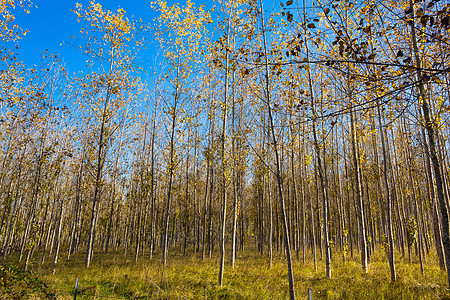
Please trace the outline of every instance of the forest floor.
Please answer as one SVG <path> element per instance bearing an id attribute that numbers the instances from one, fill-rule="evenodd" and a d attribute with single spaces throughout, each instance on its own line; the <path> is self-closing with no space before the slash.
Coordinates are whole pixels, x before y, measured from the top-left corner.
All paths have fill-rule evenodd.
<path id="1" fill-rule="evenodd" d="M 31 272 L 19 274 L 18 268 L 12 267 L 15 263 L 13 258 L 8 262 L 9 268 L 1 268 L 0 291 L 0 299 L 40 299 L 54 295 L 58 299 L 73 299 L 76 278 L 80 278 L 77 299 L 288 299 L 288 278 L 285 260 L 280 255 L 274 255 L 273 266 L 269 269 L 267 258 L 259 255 L 255 249 L 249 249 L 238 253 L 235 268 L 226 265 L 224 276 L 224 284 L 222 288 L 217 284 L 219 260 L 218 253 L 214 253 L 213 258 L 202 261 L 199 255 L 183 256 L 175 251 L 169 252 L 168 265 L 164 270 L 157 252 L 151 261 L 142 257 L 136 263 L 131 253 L 125 257 L 123 252 L 96 252 L 91 267 L 87 269 L 84 266 L 84 253 L 79 253 L 71 257 L 69 261 L 62 257 L 53 276 L 52 272 L 52 264 L 49 259 L 41 266 L 40 255 L 35 255 L 36 260 L 30 263 Z M 450 299 L 450 294 L 446 284 L 446 274 L 439 269 L 433 256 L 428 256 L 422 276 L 416 257 L 410 264 L 407 256 L 402 258 L 397 255 L 396 264 L 398 279 L 395 283 L 390 282 L 389 268 L 383 251 L 379 250 L 372 255 L 369 272 L 364 275 L 356 255 L 343 264 L 341 257 L 334 257 L 332 268 L 332 279 L 325 279 L 325 266 L 318 253 L 318 270 L 314 271 L 313 257 L 308 257 L 307 263 L 294 259 L 295 287 L 298 299 L 307 299 L 308 287 L 313 290 L 313 299 Z"/>

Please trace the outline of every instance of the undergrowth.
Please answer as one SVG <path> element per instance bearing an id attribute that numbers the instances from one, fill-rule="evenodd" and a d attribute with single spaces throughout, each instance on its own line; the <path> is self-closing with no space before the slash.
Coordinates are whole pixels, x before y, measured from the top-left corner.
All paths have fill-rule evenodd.
<path id="1" fill-rule="evenodd" d="M 56 299 L 54 292 L 40 279 L 28 271 L 23 271 L 15 266 L 0 266 L 0 299 Z"/>
<path id="2" fill-rule="evenodd" d="M 16 267 L 3 268 L 2 272 L 9 270 L 6 277 L 2 276 L 0 299 L 8 299 L 9 292 L 12 299 L 33 298 L 39 299 L 54 296 L 58 299 L 73 299 L 76 278 L 80 278 L 77 299 L 268 299 L 288 299 L 288 276 L 284 257 L 280 255 L 274 257 L 272 268 L 269 268 L 267 258 L 250 249 L 239 253 L 234 270 L 228 264 L 225 269 L 223 287 L 218 286 L 218 253 L 202 261 L 198 254 L 184 257 L 179 253 L 171 250 L 166 269 L 161 264 L 157 252 L 152 260 L 141 256 L 136 263 L 133 256 L 124 256 L 123 252 L 102 253 L 96 251 L 91 268 L 84 268 L 84 253 L 79 253 L 60 263 L 53 276 L 50 261 L 41 265 L 39 259 L 31 263 L 32 273 L 19 272 Z M 414 259 L 410 264 L 408 259 L 399 257 L 396 264 L 398 279 L 393 284 L 390 280 L 390 271 L 383 251 L 377 251 L 372 255 L 368 273 L 363 272 L 357 256 L 343 263 L 342 257 L 333 257 L 332 278 L 326 279 L 324 262 L 319 259 L 317 271 L 310 256 L 305 264 L 294 259 L 295 287 L 298 299 L 307 299 L 309 287 L 313 292 L 313 299 L 450 299 L 450 294 L 447 288 L 446 273 L 440 270 L 434 256 L 428 256 L 424 268 L 424 275 L 421 274 L 419 263 Z M 14 264 L 13 258 L 9 263 Z"/>

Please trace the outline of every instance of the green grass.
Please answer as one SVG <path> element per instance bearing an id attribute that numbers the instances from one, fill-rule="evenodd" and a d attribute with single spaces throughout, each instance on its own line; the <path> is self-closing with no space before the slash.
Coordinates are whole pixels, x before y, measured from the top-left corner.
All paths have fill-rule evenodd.
<path id="1" fill-rule="evenodd" d="M 39 264 L 40 258 L 38 254 L 30 266 L 33 273 L 55 293 L 58 299 L 73 299 L 75 281 L 79 277 L 79 293 L 77 299 L 156 299 L 288 299 L 288 277 L 284 257 L 275 256 L 272 268 L 268 268 L 267 258 L 260 256 L 255 250 L 247 250 L 239 253 L 234 270 L 226 264 L 223 287 L 218 286 L 218 254 L 202 262 L 199 256 L 184 257 L 175 251 L 170 252 L 167 268 L 163 268 L 157 252 L 152 261 L 141 257 L 136 264 L 131 254 L 124 259 L 123 252 L 109 253 L 96 252 L 92 265 L 88 270 L 84 266 L 84 253 L 77 253 L 69 261 L 63 260 L 58 266 L 54 276 L 51 271 L 51 263 Z M 434 257 L 428 256 L 425 268 L 425 274 L 421 276 L 420 267 L 415 257 L 410 265 L 407 258 L 397 258 L 397 269 L 398 279 L 394 284 L 390 280 L 390 271 L 383 251 L 377 251 L 371 258 L 369 273 L 364 274 L 356 256 L 343 265 L 341 257 L 333 256 L 332 279 L 325 279 L 324 261 L 318 260 L 318 270 L 314 272 L 314 266 L 310 257 L 306 264 L 294 259 L 295 286 L 298 299 L 307 299 L 308 288 L 313 288 L 313 299 L 450 299 L 450 294 L 446 287 L 446 274 L 440 270 Z M 42 295 L 34 298 L 42 298 Z"/>
<path id="2" fill-rule="evenodd" d="M 54 291 L 47 286 L 42 280 L 30 272 L 25 272 L 17 267 L 15 266 L 0 266 L 0 299 L 41 299 L 45 298 L 50 299 L 54 299 L 55 297 Z"/>

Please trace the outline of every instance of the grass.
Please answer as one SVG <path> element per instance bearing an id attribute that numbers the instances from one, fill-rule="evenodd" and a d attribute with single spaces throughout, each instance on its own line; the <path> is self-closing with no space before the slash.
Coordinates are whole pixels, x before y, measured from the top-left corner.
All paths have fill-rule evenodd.
<path id="1" fill-rule="evenodd" d="M 45 291 L 52 291 L 58 299 L 73 299 L 75 282 L 79 277 L 79 290 L 77 299 L 251 299 L 288 299 L 288 277 L 284 258 L 279 256 L 274 257 L 273 266 L 269 270 L 267 258 L 260 256 L 253 248 L 239 253 L 234 270 L 228 264 L 225 269 L 223 288 L 218 285 L 218 253 L 202 262 L 199 256 L 184 257 L 175 251 L 170 252 L 167 267 L 163 269 L 157 252 L 152 261 L 142 257 L 136 263 L 133 256 L 124 257 L 122 252 L 108 253 L 96 252 L 92 265 L 88 270 L 84 266 L 84 253 L 78 253 L 68 261 L 62 261 L 57 268 L 55 275 L 52 274 L 50 261 L 39 265 L 39 254 L 31 264 L 32 274 L 46 285 Z M 369 273 L 363 273 L 356 256 L 343 265 L 341 257 L 334 257 L 332 268 L 332 279 L 325 278 L 325 267 L 322 261 L 318 261 L 318 270 L 314 271 L 313 263 L 310 258 L 306 264 L 294 259 L 295 286 L 298 299 L 307 299 L 308 287 L 313 289 L 313 299 L 450 299 L 450 294 L 447 288 L 446 274 L 438 268 L 435 257 L 428 256 L 424 275 L 420 274 L 420 267 L 415 259 L 409 264 L 407 258 L 397 258 L 397 268 L 398 280 L 392 284 L 390 280 L 390 271 L 383 251 L 376 251 L 371 259 Z M 36 296 L 32 290 L 22 291 L 31 298 L 42 298 L 48 295 L 37 289 L 41 293 Z M 23 289 L 23 285 L 17 284 L 17 289 Z M 14 265 L 14 258 L 8 263 Z M 0 292 L 0 299 L 9 299 L 2 297 Z"/>
<path id="2" fill-rule="evenodd" d="M 14 266 L 0 266 L 0 299 L 40 299 L 44 298 L 51 299 L 55 299 L 56 297 L 53 290 L 48 287 L 41 279 L 29 272 L 25 272 Z"/>

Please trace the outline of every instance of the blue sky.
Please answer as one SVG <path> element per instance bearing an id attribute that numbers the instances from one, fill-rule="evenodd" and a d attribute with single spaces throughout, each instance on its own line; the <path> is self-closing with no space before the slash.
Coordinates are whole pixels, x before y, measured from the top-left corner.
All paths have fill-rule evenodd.
<path id="1" fill-rule="evenodd" d="M 42 53 L 48 48 L 50 54 L 57 54 L 65 63 L 70 72 L 76 72 L 85 68 L 85 57 L 77 50 L 67 44 L 60 45 L 64 41 L 69 41 L 72 35 L 77 37 L 82 26 L 76 19 L 76 15 L 70 10 L 75 8 L 76 2 L 82 3 L 86 7 L 90 1 L 84 0 L 33 0 L 35 7 L 30 8 L 30 13 L 27 14 L 20 10 L 13 11 L 16 17 L 16 22 L 22 29 L 30 30 L 24 38 L 19 41 L 19 60 L 24 61 L 27 66 L 31 66 L 38 63 Z M 127 17 L 141 18 L 145 22 L 151 22 L 157 15 L 152 9 L 150 5 L 150 0 L 105 0 L 96 2 L 102 5 L 104 9 L 115 11 L 119 8 L 125 9 Z M 206 2 L 208 8 L 213 6 L 213 0 L 201 1 L 193 1 L 197 6 Z M 141 54 L 150 57 L 154 54 L 150 46 L 145 52 L 141 52 Z M 168 0 L 169 5 L 175 2 L 174 0 Z"/>

